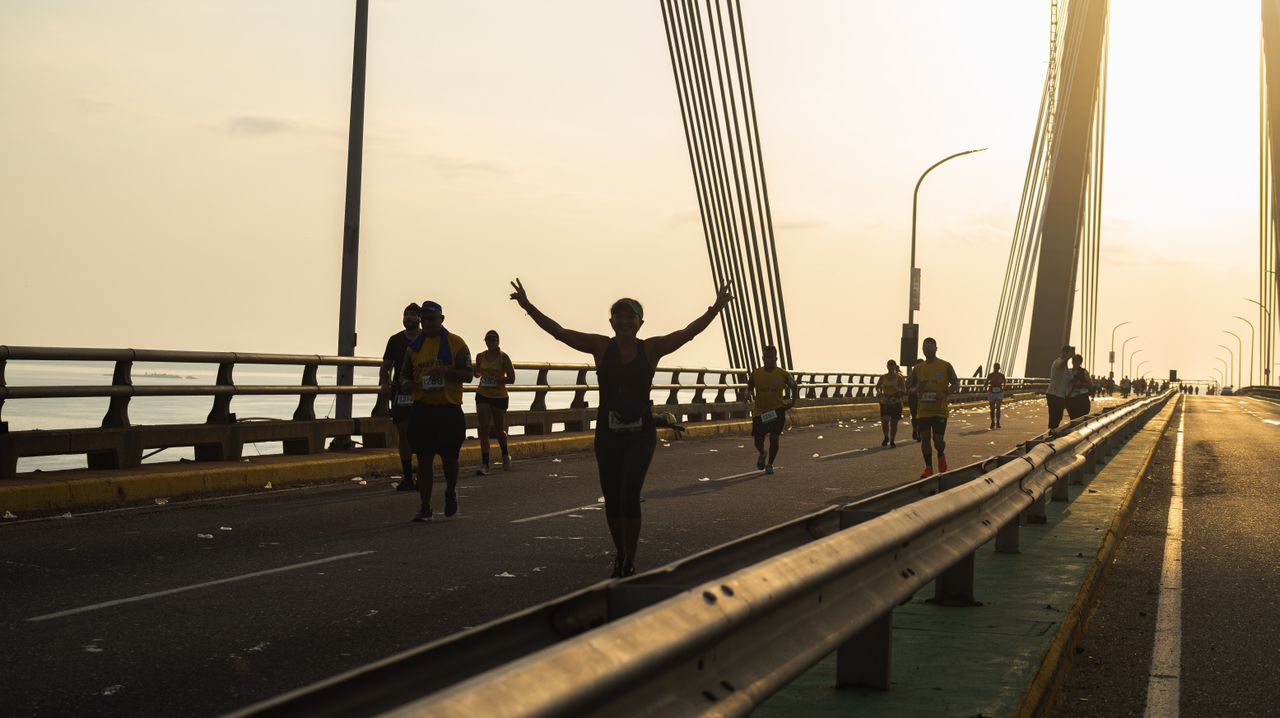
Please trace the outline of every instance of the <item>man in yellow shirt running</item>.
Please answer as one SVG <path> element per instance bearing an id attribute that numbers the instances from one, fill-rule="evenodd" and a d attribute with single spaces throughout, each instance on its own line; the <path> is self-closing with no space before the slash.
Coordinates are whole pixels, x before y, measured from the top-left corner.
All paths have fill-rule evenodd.
<path id="1" fill-rule="evenodd" d="M 921 479 L 933 475 L 931 441 L 938 451 L 939 472 L 946 472 L 948 468 L 945 456 L 945 433 L 949 410 L 949 396 L 959 389 L 959 380 L 951 364 L 937 357 L 937 344 L 934 338 L 928 336 L 921 345 L 926 360 L 916 366 L 911 375 L 909 387 L 918 397 L 917 412 L 913 417 L 918 423 L 918 429 L 925 466 Z"/>
<path id="2" fill-rule="evenodd" d="M 763 469 L 765 474 L 773 474 L 780 436 L 785 426 L 785 411 L 794 407 L 798 392 L 795 381 L 788 371 L 777 366 L 777 348 L 771 345 L 763 349 L 764 366 L 754 369 L 748 380 L 747 393 L 748 401 L 754 397 L 752 431 L 755 447 L 758 452 L 757 469 Z M 769 451 L 766 459 L 764 443 L 766 434 L 769 438 Z"/>
<path id="3" fill-rule="evenodd" d="M 896 447 L 896 435 L 899 423 L 902 417 L 903 401 L 906 391 L 906 382 L 895 361 L 889 360 L 887 364 L 887 372 L 879 378 L 876 388 L 879 401 L 882 426 L 884 437 L 881 446 Z"/>
<path id="4" fill-rule="evenodd" d="M 409 421 L 410 444 L 418 459 L 418 487 L 422 506 L 413 518 L 414 522 L 430 521 L 432 517 L 431 503 L 434 456 L 440 455 L 446 483 L 444 515 L 451 517 L 458 513 L 459 508 L 456 490 L 459 472 L 459 455 L 466 431 L 466 423 L 462 408 L 463 384 L 473 380 L 472 356 L 465 342 L 444 328 L 442 308 L 437 302 L 422 302 L 420 310 L 422 333 L 408 345 L 401 375 L 405 388 L 411 391 L 413 401 Z"/>

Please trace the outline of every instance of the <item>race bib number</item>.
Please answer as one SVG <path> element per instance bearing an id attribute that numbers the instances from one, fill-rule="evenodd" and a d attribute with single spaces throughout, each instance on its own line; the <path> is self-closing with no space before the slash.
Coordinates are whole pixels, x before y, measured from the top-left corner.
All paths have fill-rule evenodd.
<path id="1" fill-rule="evenodd" d="M 607 421 L 608 428 L 613 431 L 624 432 L 630 432 L 639 431 L 643 426 L 642 418 L 638 418 L 632 421 L 624 420 L 619 412 L 611 410 L 608 414 Z"/>
<path id="2" fill-rule="evenodd" d="M 421 383 L 423 391 L 443 391 L 445 386 L 444 377 L 424 376 Z"/>
<path id="3" fill-rule="evenodd" d="M 938 392 L 924 392 L 920 394 L 920 400 L 924 402 L 930 402 L 930 403 L 938 401 Z"/>
<path id="4" fill-rule="evenodd" d="M 496 389 L 500 386 L 498 381 L 496 378 L 488 377 L 482 377 L 478 385 L 482 388 L 492 388 Z"/>
<path id="5" fill-rule="evenodd" d="M 770 423 L 776 421 L 779 417 L 777 410 L 770 410 L 770 411 L 763 413 L 760 418 L 762 423 Z"/>
<path id="6" fill-rule="evenodd" d="M 402 407 L 411 406 L 413 402 L 411 395 L 398 394 L 395 398 L 395 406 Z"/>

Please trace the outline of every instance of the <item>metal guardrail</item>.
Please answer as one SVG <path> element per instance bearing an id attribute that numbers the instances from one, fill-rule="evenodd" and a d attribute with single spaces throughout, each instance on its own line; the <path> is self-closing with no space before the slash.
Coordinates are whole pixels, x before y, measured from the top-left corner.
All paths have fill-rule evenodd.
<path id="1" fill-rule="evenodd" d="M 356 366 L 381 367 L 381 358 L 314 355 L 124 349 L 0 346 L 0 411 L 8 400 L 63 398 L 110 398 L 109 406 L 101 422 L 101 430 L 42 427 L 41 436 L 19 441 L 19 435 L 34 432 L 9 432 L 7 422 L 0 421 L 0 478 L 15 475 L 17 456 L 88 454 L 90 468 L 119 468 L 137 465 L 141 448 L 196 446 L 196 460 L 239 459 L 245 442 L 284 440 L 286 453 L 304 454 L 322 450 L 325 437 L 359 434 L 367 447 L 393 446 L 395 428 L 387 421 L 389 401 L 380 395 L 370 417 L 353 420 L 316 419 L 315 398 L 322 395 L 378 395 L 378 384 L 321 384 L 318 379 L 319 367 Z M 586 431 L 594 417 L 587 395 L 597 390 L 592 364 L 515 362 L 516 371 L 537 372 L 533 383 L 509 385 L 510 393 L 533 395 L 529 409 L 508 412 L 508 424 L 530 434 L 551 433 L 558 422 L 567 431 Z M 739 401 L 746 386 L 747 370 L 663 366 L 656 371 L 667 380 L 653 386 L 659 408 L 686 422 L 747 417 L 747 407 Z M 98 361 L 115 363 L 111 384 L 95 386 L 7 386 L 4 371 L 9 361 Z M 171 429 L 158 434 L 159 427 L 148 427 L 145 436 L 130 430 L 129 407 L 133 397 L 213 397 L 212 406 L 203 425 L 162 425 Z M 878 373 L 794 371 L 800 393 L 800 405 L 853 403 L 873 400 Z M 249 430 L 231 409 L 235 396 L 298 396 L 298 403 L 292 415 L 294 426 Z M 134 384 L 133 366 L 136 362 L 217 365 L 215 384 Z M 289 365 L 299 369 L 300 383 L 293 385 L 239 383 L 233 378 L 238 365 Z M 1010 393 L 1043 390 L 1044 380 L 1013 378 L 1006 380 Z M 977 395 L 985 387 L 982 378 L 962 378 L 960 395 Z M 546 399 L 551 394 L 572 394 L 566 409 L 549 409 Z M 573 372 L 573 383 L 551 384 L 551 372 Z M 49 436 L 47 429 L 60 430 L 63 436 Z M 217 431 L 214 427 L 242 427 Z M 472 393 L 474 384 L 463 388 Z"/>
<path id="2" fill-rule="evenodd" d="M 1167 393 L 1082 418 L 1053 434 L 1040 435 L 1013 452 L 817 512 L 628 579 L 606 582 L 440 641 L 434 642 L 239 711 L 234 716 L 426 716 L 743 715 L 829 653 L 836 652 L 839 684 L 888 688 L 892 609 L 934 580 L 936 602 L 957 605 L 974 604 L 973 552 L 994 538 L 996 552 L 1017 553 L 1020 524 L 1046 522 L 1045 501 L 1067 499 L 1067 482 L 1077 483 L 1175 395 Z"/>
<path id="3" fill-rule="evenodd" d="M 1241 389 L 1238 394 L 1258 397 L 1268 399 L 1275 401 L 1280 401 L 1280 387 L 1266 386 L 1248 386 Z"/>

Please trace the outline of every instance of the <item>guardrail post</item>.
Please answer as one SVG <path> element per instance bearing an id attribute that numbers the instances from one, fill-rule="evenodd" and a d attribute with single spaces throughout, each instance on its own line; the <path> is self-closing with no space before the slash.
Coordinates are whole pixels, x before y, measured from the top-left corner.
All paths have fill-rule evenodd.
<path id="1" fill-rule="evenodd" d="M 805 399 L 813 399 L 817 398 L 816 391 L 813 385 L 817 375 L 809 374 L 807 382 L 802 378 L 807 375 L 801 375 L 802 379 L 797 380 L 803 383 L 807 383 L 807 387 L 805 390 Z"/>
<path id="2" fill-rule="evenodd" d="M 588 407 L 588 402 L 585 400 L 586 388 L 581 388 L 587 386 L 587 374 L 588 370 L 584 368 L 579 370 L 574 383 L 580 388 L 576 390 L 569 408 L 584 409 Z"/>
<path id="3" fill-rule="evenodd" d="M 128 410 L 130 395 L 120 396 L 111 396 L 109 407 L 102 421 L 102 427 L 126 427 L 130 425 Z M 131 372 L 132 360 L 122 360 L 115 363 L 112 382 L 112 386 L 119 386 L 132 387 Z"/>
<path id="4" fill-rule="evenodd" d="M 549 369 L 543 368 L 538 370 L 535 382 L 537 386 L 542 387 L 534 391 L 534 397 L 529 412 L 547 412 L 546 401 Z M 524 429 L 525 435 L 542 435 L 548 433 L 551 428 L 544 415 L 540 417 L 530 417 L 526 415 Z"/>
<path id="5" fill-rule="evenodd" d="M 299 396 L 299 403 L 293 415 L 293 420 L 315 420 L 314 406 L 316 395 L 303 393 Z M 319 365 L 307 363 L 304 367 L 301 387 L 318 387 L 317 369 Z M 375 407 L 372 415 L 377 416 L 383 400 L 380 394 L 375 403 Z"/>
<path id="6" fill-rule="evenodd" d="M 836 652 L 836 688 L 870 688 L 885 690 L 890 688 L 892 649 L 892 609 L 870 623 L 838 648 Z M 881 511 L 841 510 L 840 515 L 840 528 L 844 529 L 870 520 L 886 513 Z"/>
<path id="7" fill-rule="evenodd" d="M 676 388 L 671 389 L 665 402 L 666 405 L 675 406 L 679 404 L 679 388 Z M 679 385 L 680 371 L 676 370 L 671 372 L 671 385 Z"/>
<path id="8" fill-rule="evenodd" d="M 705 405 L 706 401 L 704 395 L 706 371 L 704 370 L 697 373 L 695 381 L 697 388 L 693 397 L 690 402 L 691 407 L 698 405 Z M 708 418 L 708 414 L 701 412 L 685 414 L 686 420 L 691 422 L 704 421 Z"/>
<path id="9" fill-rule="evenodd" d="M 7 359 L 3 357 L 0 357 L 0 388 L 6 387 L 5 372 L 7 363 Z M 0 434 L 8 433 L 8 424 L 4 421 L 0 421 Z M 0 417 L 2 417 L 2 413 L 4 402 L 4 398 L 0 396 Z M 0 473 L 0 477 L 5 474 Z"/>
<path id="10" fill-rule="evenodd" d="M 213 406 L 207 418 L 207 423 L 235 423 L 235 415 L 230 412 L 230 406 L 234 393 L 215 395 Z M 220 386 L 234 387 L 233 372 L 234 362 L 221 362 L 218 368 L 216 384 Z"/>
<path id="11" fill-rule="evenodd" d="M 975 598 L 974 586 L 975 580 L 975 554 L 971 552 L 959 560 L 951 567 L 942 572 L 935 580 L 935 593 L 931 602 L 941 605 L 958 607 L 981 605 Z M 971 480 L 972 476 L 957 475 L 953 476 L 945 474 L 938 479 L 939 492 L 945 492 Z"/>
<path id="12" fill-rule="evenodd" d="M 1071 479 L 1077 472 L 1072 471 L 1062 475 L 1057 475 L 1051 489 L 1051 499 L 1055 502 L 1065 502 L 1069 500 L 1069 483 L 1080 483 L 1077 481 L 1073 482 Z"/>

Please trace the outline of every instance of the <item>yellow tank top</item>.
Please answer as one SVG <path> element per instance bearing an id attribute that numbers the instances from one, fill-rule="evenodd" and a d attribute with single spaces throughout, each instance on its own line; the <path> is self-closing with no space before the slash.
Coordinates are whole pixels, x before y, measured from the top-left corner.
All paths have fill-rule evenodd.
<path id="1" fill-rule="evenodd" d="M 507 386 L 501 382 L 504 376 L 506 354 L 501 352 L 495 357 L 490 357 L 487 351 L 476 357 L 476 368 L 480 371 L 479 383 L 476 392 L 481 396 L 488 398 L 500 399 L 508 396 Z"/>
<path id="2" fill-rule="evenodd" d="M 915 416 L 919 418 L 938 417 L 946 418 L 948 414 L 948 402 L 946 398 L 954 371 L 949 363 L 936 358 L 933 362 L 926 361 L 915 368 L 914 372 L 918 402 Z"/>
<path id="3" fill-rule="evenodd" d="M 896 372 L 892 373 L 886 373 L 879 378 L 878 387 L 881 390 L 885 403 L 901 403 L 903 395 L 905 391 L 905 378 L 899 373 Z"/>
<path id="4" fill-rule="evenodd" d="M 769 371 L 763 367 L 757 367 L 752 374 L 754 389 L 754 416 L 760 416 L 765 413 L 786 406 L 782 395 L 790 377 L 788 371 L 777 366 L 773 371 Z"/>
<path id="5" fill-rule="evenodd" d="M 468 347 L 462 339 L 453 333 L 448 334 L 449 352 L 441 352 L 440 337 L 431 338 L 424 335 L 419 337 L 422 343 L 416 348 L 411 344 L 406 355 L 407 360 L 411 365 L 412 394 L 414 401 L 430 405 L 462 405 L 462 383 L 439 377 L 428 376 L 429 371 L 439 364 L 441 356 L 452 355 L 447 365 L 454 369 L 472 372 L 472 361 Z"/>

